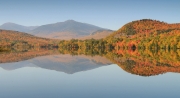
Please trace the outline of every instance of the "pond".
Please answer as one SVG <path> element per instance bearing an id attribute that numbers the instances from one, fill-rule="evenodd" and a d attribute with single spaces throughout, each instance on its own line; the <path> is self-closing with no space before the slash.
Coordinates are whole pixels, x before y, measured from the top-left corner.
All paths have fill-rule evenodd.
<path id="1" fill-rule="evenodd" d="M 150 56 L 142 56 L 144 55 L 137 56 L 122 54 L 118 50 L 118 54 L 114 55 L 107 54 L 105 55 L 86 55 L 84 54 L 74 55 L 67 53 L 62 53 L 57 50 L 35 50 L 6 52 L 0 53 L 0 97 L 3 98 L 121 98 L 175 98 L 179 98 L 180 84 L 180 62 L 178 56 L 179 56 L 177 51 L 175 56 L 171 56 L 175 58 L 171 58 L 170 54 L 168 59 L 162 53 L 156 56 L 154 55 L 154 59 Z M 170 52 L 171 54 L 175 52 Z M 169 53 L 164 53 L 167 55 Z"/>

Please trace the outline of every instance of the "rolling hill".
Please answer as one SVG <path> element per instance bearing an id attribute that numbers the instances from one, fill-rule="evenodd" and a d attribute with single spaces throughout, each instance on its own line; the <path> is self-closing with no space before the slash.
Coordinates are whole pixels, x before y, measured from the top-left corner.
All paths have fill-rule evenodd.
<path id="1" fill-rule="evenodd" d="M 58 42 L 58 40 L 54 40 L 45 38 L 37 37 L 29 34 L 16 31 L 4 30 L 0 30 L 0 46 L 43 46 L 54 45 L 56 46 Z"/>
<path id="2" fill-rule="evenodd" d="M 163 22 L 156 20 L 147 19 L 143 19 L 141 20 L 133 21 L 126 24 L 110 36 L 119 37 L 128 36 L 137 35 L 135 36 L 141 35 L 141 36 L 143 35 L 147 35 L 155 33 L 159 34 L 161 33 L 165 33 L 169 32 L 173 30 L 178 30 L 180 29 L 180 25 L 179 23 L 169 24 L 165 22 Z"/>
<path id="3" fill-rule="evenodd" d="M 77 38 L 82 40 L 89 39 L 93 39 L 91 38 L 95 39 L 99 39 L 104 38 L 108 36 L 114 32 L 115 31 L 109 30 L 100 30 L 96 31 L 92 33 L 89 35 L 83 37 Z"/>

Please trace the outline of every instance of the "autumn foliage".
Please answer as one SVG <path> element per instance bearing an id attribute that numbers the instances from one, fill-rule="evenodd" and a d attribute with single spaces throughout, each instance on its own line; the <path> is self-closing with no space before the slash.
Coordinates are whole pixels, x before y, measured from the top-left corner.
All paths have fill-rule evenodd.
<path id="1" fill-rule="evenodd" d="M 11 47 L 26 46 L 32 47 L 33 45 L 33 47 L 36 46 L 34 47 L 39 46 L 37 47 L 42 46 L 57 46 L 58 40 L 52 40 L 50 39 L 37 37 L 26 33 L 22 33 L 17 31 L 4 30 L 0 30 L 0 47 L 7 46 Z"/>
<path id="2" fill-rule="evenodd" d="M 143 20 L 139 20 L 131 22 L 125 25 L 121 28 L 109 36 L 103 39 L 99 39 L 97 40 L 93 39 L 83 40 L 74 39 L 68 40 L 62 40 L 60 41 L 37 37 L 28 34 L 17 32 L 4 30 L 0 30 L 0 47 L 7 46 L 14 46 L 12 47 L 20 46 L 24 46 L 22 47 L 28 46 L 32 47 L 41 46 L 56 46 L 58 42 L 59 49 L 58 49 L 60 53 L 64 54 L 79 55 L 83 54 L 92 56 L 99 55 L 107 58 L 118 65 L 124 70 L 130 73 L 143 76 L 149 76 L 161 74 L 169 72 L 176 72 L 180 73 L 180 24 L 170 24 L 162 22 L 156 20 L 144 19 Z M 16 59 L 10 58 L 13 54 L 17 57 L 24 57 L 29 56 L 30 58 L 36 55 L 41 55 L 33 52 L 29 51 L 30 54 L 23 55 L 14 53 L 7 55 L 1 55 L 13 61 L 16 61 Z M 0 48 L 0 51 L 7 50 L 6 48 Z M 5 59 L 2 58 L 1 62 L 5 62 Z M 47 53 L 42 51 L 43 56 Z M 35 55 L 29 55 L 33 53 Z"/>

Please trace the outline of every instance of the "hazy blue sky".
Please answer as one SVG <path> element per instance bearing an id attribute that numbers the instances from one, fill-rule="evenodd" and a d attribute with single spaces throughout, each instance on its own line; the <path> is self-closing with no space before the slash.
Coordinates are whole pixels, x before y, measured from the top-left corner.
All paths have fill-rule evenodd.
<path id="1" fill-rule="evenodd" d="M 147 18 L 159 20 L 164 21 L 170 23 L 175 23 L 180 22 L 180 0 L 0 0 L 0 25 L 7 22 L 11 22 L 27 26 L 41 25 L 46 24 L 60 22 L 71 19 L 81 22 L 87 23 L 110 29 L 116 30 L 128 22 L 135 20 L 137 20 Z"/>

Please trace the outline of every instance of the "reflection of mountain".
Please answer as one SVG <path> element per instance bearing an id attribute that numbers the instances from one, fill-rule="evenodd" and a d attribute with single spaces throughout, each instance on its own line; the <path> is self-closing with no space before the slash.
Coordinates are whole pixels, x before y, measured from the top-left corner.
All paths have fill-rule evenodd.
<path id="1" fill-rule="evenodd" d="M 10 70 L 8 71 L 13 70 L 14 70 L 25 67 L 37 67 L 34 65 L 27 62 L 29 61 L 22 61 L 20 62 L 8 63 L 4 64 L 0 64 L 0 67 L 6 70 Z"/>
<path id="2" fill-rule="evenodd" d="M 39 51 L 31 51 L 15 53 L 6 53 L 0 54 L 1 56 L 0 62 L 3 63 L 7 63 L 5 64 L 0 64 L 0 67 L 7 70 L 13 70 L 24 67 L 38 67 L 46 69 L 59 71 L 64 72 L 70 74 L 77 73 L 75 72 L 85 71 L 93 69 L 107 65 L 111 64 L 111 62 L 107 60 L 107 59 L 100 56 L 93 56 L 95 57 L 81 55 L 77 56 L 66 55 L 62 55 L 58 54 L 58 52 L 54 50 L 41 50 Z M 16 62 L 14 63 L 8 63 L 10 62 Z M 50 56 L 45 56 L 45 55 L 49 55 Z M 38 56 L 42 56 L 43 57 L 38 57 Z M 20 61 L 22 62 L 19 62 Z"/>
<path id="3" fill-rule="evenodd" d="M 39 67 L 47 69 L 59 71 L 64 72 L 70 74 L 72 74 L 77 72 L 89 70 L 93 69 L 107 65 L 111 64 L 111 62 L 102 57 L 99 56 L 95 57 L 100 59 L 97 59 L 95 61 L 93 57 L 86 57 L 79 55 L 79 56 L 63 55 L 54 55 L 52 56 L 46 56 L 33 59 L 30 62 L 32 63 Z M 98 62 L 98 60 L 100 60 L 101 59 L 104 62 Z"/>

